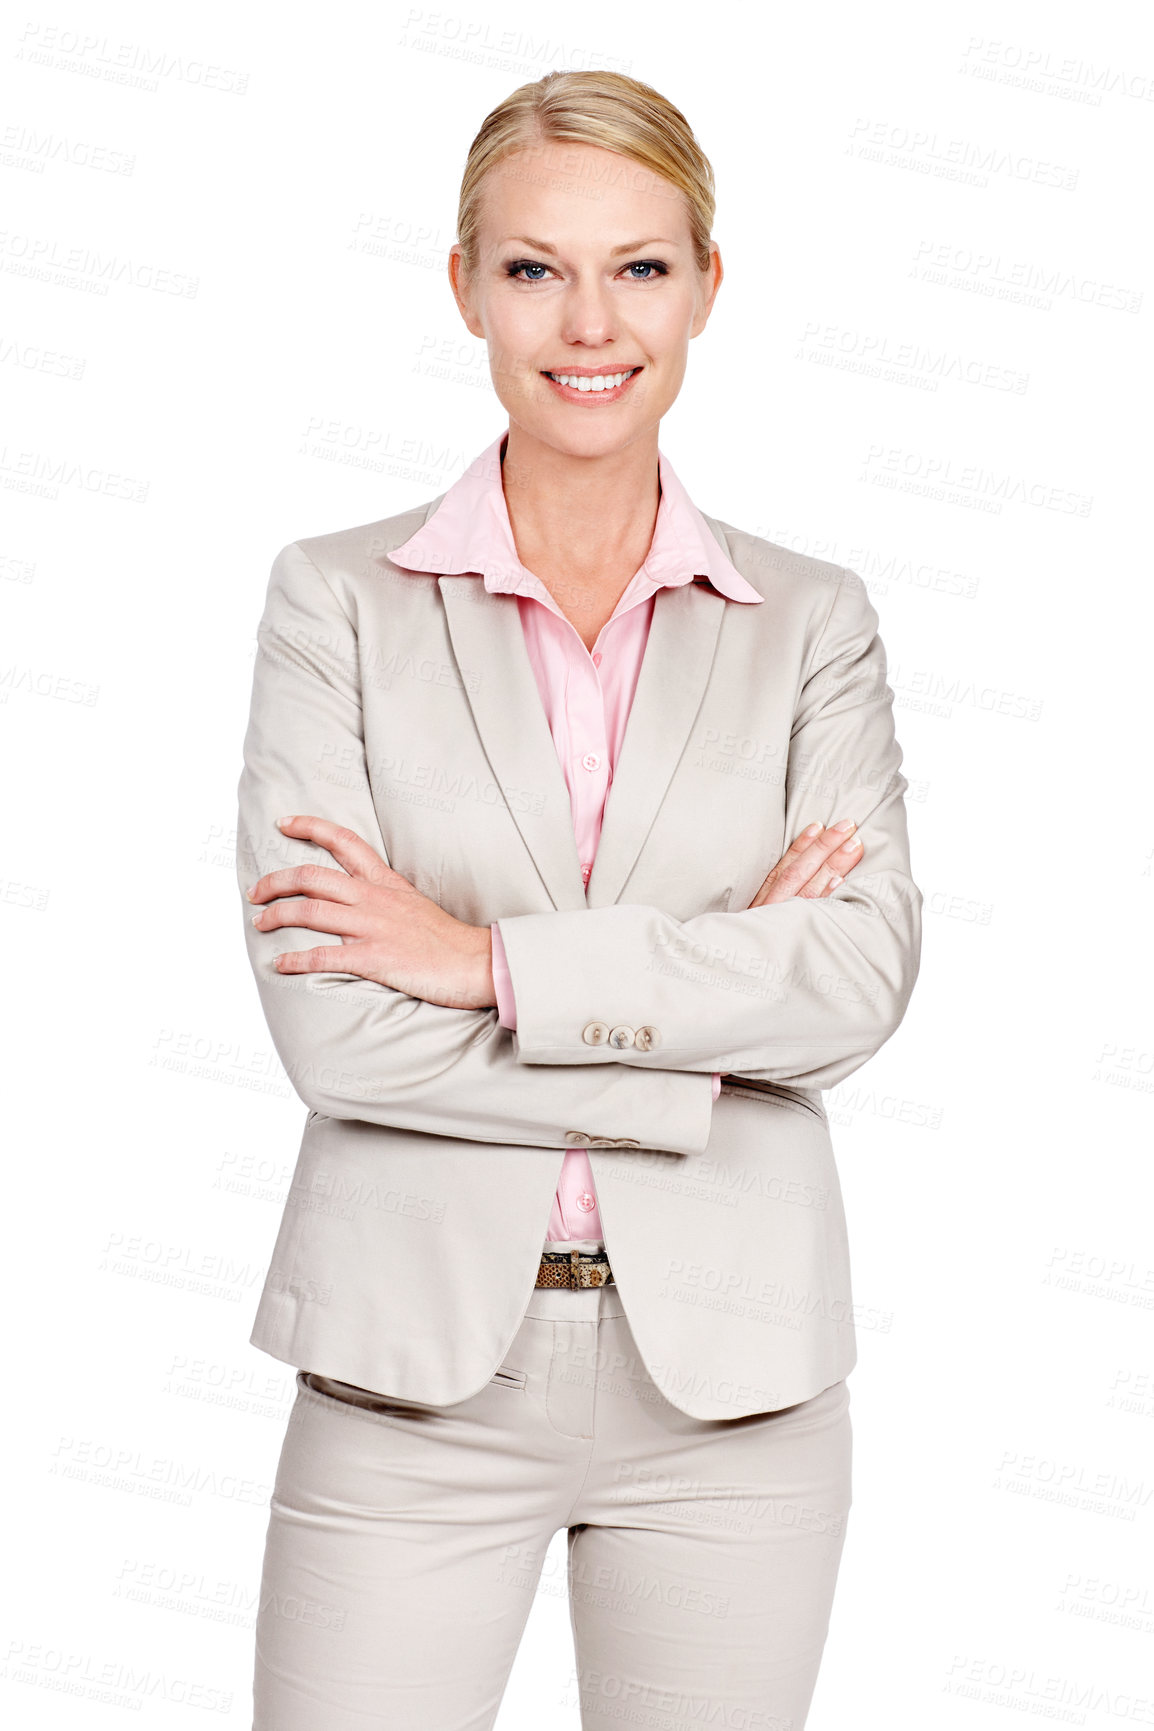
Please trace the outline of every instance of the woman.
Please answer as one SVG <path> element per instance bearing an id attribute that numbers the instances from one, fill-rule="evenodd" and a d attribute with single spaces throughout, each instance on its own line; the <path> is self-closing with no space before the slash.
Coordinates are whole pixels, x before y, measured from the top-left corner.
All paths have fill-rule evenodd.
<path id="1" fill-rule="evenodd" d="M 657 441 L 721 282 L 710 168 L 682 114 L 650 87 L 610 72 L 556 73 L 516 91 L 485 119 L 466 167 L 449 278 L 467 328 L 485 341 L 508 427 L 446 493 L 396 517 L 292 544 L 274 562 L 261 629 L 240 793 L 238 876 L 249 903 L 248 948 L 275 1045 L 310 1114 L 251 1341 L 299 1370 L 272 1501 L 256 1639 L 257 1731 L 459 1731 L 493 1725 L 552 1536 L 565 1527 L 582 1721 L 803 1726 L 817 1675 L 851 1498 L 847 1374 L 856 1355 L 844 1218 L 821 1093 L 864 1063 L 900 1024 L 918 970 L 921 896 L 910 877 L 900 758 L 876 617 L 859 576 L 707 518 L 691 502 Z"/>

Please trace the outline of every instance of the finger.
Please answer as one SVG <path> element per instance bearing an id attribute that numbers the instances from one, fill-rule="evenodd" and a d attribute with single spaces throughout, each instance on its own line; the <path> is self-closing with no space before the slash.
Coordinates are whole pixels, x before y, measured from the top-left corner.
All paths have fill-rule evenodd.
<path id="1" fill-rule="evenodd" d="M 750 906 L 754 907 L 784 901 L 801 894 L 817 873 L 822 872 L 827 862 L 836 855 L 840 859 L 845 847 L 846 831 L 835 826 L 825 830 L 819 825 L 810 825 L 786 852 L 767 877 Z M 819 880 L 819 886 L 827 884 L 838 868 L 832 865 Z"/>
<path id="2" fill-rule="evenodd" d="M 265 875 L 247 892 L 250 902 L 264 902 L 280 896 L 304 893 L 338 902 L 352 902 L 358 899 L 360 893 L 353 877 L 346 872 L 310 860 L 295 866 L 282 868 Z"/>
<path id="3" fill-rule="evenodd" d="M 323 972 L 357 973 L 357 969 L 353 964 L 353 958 L 349 957 L 345 946 L 318 946 L 311 949 L 281 953 L 273 958 L 274 965 L 281 974 L 293 974 Z"/>
<path id="4" fill-rule="evenodd" d="M 252 924 L 262 931 L 270 931 L 282 928 L 301 928 L 355 938 L 365 937 L 363 912 L 356 908 L 339 904 L 333 901 L 301 897 L 278 900 L 259 909 L 252 917 Z"/>
<path id="5" fill-rule="evenodd" d="M 795 839 L 782 857 L 783 860 L 799 855 L 807 849 L 811 843 L 824 833 L 824 826 L 819 822 L 815 821 L 807 826 Z"/>
<path id="6" fill-rule="evenodd" d="M 356 941 L 338 946 L 317 946 L 306 950 L 285 952 L 273 957 L 274 966 L 281 974 L 300 974 L 326 972 L 351 975 L 418 997 L 425 995 L 416 986 L 410 991 L 411 982 L 396 969 L 383 967 L 378 950 L 372 944 Z"/>
<path id="7" fill-rule="evenodd" d="M 853 836 L 827 856 L 809 881 L 797 893 L 802 899 L 816 899 L 826 894 L 843 881 L 863 855 L 863 847 L 858 837 Z"/>
<path id="8" fill-rule="evenodd" d="M 298 815 L 277 819 L 278 825 L 285 834 L 301 839 L 313 840 L 329 851 L 348 872 L 367 877 L 372 881 L 379 882 L 382 874 L 391 873 L 391 869 L 378 853 L 362 838 L 349 828 L 312 814 Z"/>
<path id="9" fill-rule="evenodd" d="M 844 843 L 846 833 L 834 827 L 813 833 L 811 825 L 786 852 L 768 875 L 751 907 L 791 899 L 807 884 L 826 859 Z"/>

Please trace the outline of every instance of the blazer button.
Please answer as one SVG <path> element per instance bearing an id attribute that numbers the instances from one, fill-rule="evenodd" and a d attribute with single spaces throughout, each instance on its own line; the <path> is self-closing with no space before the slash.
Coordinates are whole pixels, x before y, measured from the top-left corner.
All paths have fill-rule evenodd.
<path id="1" fill-rule="evenodd" d="M 590 1138 L 587 1133 L 573 1130 L 569 1130 L 564 1133 L 566 1143 L 573 1147 L 587 1147 L 590 1143 Z"/>
<path id="2" fill-rule="evenodd" d="M 609 1026 L 603 1022 L 591 1021 L 583 1028 L 582 1037 L 584 1042 L 594 1046 L 606 1043 L 609 1036 Z"/>
<path id="3" fill-rule="evenodd" d="M 625 1048 L 633 1046 L 635 1041 L 635 1033 L 633 1029 L 624 1025 L 618 1025 L 609 1032 L 609 1044 L 616 1048 Z"/>
<path id="4" fill-rule="evenodd" d="M 655 1050 L 661 1044 L 661 1037 L 659 1029 L 651 1025 L 646 1025 L 637 1029 L 635 1037 L 637 1049 L 644 1051 Z"/>

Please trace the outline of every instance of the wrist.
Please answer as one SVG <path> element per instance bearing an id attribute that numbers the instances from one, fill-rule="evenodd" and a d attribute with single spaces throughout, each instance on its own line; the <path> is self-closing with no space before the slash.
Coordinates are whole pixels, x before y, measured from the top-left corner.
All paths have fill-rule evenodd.
<path id="1" fill-rule="evenodd" d="M 491 926 L 470 927 L 470 948 L 471 1008 L 497 1008 L 497 998 L 492 965 L 492 945 Z"/>

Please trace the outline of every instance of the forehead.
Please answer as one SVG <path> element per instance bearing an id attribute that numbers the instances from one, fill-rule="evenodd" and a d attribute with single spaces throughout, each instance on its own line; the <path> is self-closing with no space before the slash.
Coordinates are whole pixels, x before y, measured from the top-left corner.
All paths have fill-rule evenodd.
<path id="1" fill-rule="evenodd" d="M 587 238 L 592 229 L 607 245 L 626 244 L 643 235 L 678 244 L 689 242 L 689 224 L 684 198 L 678 189 L 643 164 L 597 146 L 551 141 L 545 144 L 522 147 L 493 166 L 484 179 L 482 199 L 483 224 L 498 240 L 507 235 L 536 236 L 560 248 L 568 239 Z"/>

